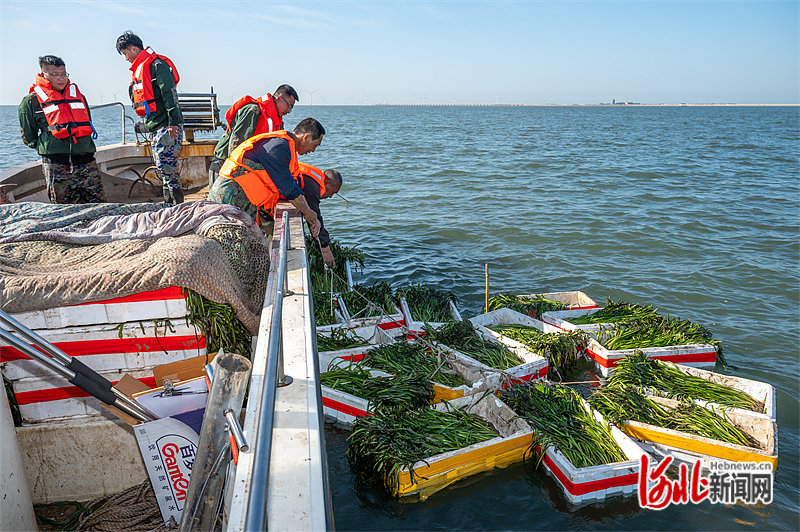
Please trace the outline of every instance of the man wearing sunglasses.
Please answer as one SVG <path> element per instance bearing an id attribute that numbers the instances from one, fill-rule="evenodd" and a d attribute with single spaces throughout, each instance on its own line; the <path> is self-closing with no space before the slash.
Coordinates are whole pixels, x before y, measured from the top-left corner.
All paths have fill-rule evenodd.
<path id="1" fill-rule="evenodd" d="M 285 129 L 282 118 L 291 112 L 295 103 L 300 100 L 295 89 L 286 83 L 278 87 L 272 95 L 268 93 L 259 98 L 255 99 L 248 95 L 241 98 L 230 107 L 226 113 L 225 117 L 228 124 L 227 130 L 215 147 L 214 156 L 210 165 L 209 176 L 210 185 L 214 182 L 225 159 L 244 141 L 256 135 Z"/>
<path id="2" fill-rule="evenodd" d="M 63 59 L 53 55 L 46 55 L 39 58 L 40 73 L 36 76 L 27 96 L 23 99 L 18 108 L 19 121 L 23 141 L 29 148 L 36 149 L 42 160 L 42 169 L 51 203 L 96 203 L 102 201 L 103 187 L 94 155 L 96 150 L 93 138 L 96 134 L 92 125 L 88 103 L 76 85 L 71 83 Z"/>

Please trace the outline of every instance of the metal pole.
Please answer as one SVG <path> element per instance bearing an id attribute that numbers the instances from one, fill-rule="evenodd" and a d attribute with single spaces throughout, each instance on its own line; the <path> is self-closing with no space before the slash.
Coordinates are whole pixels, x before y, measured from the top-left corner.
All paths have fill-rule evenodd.
<path id="1" fill-rule="evenodd" d="M 489 311 L 488 307 L 489 303 L 489 276 L 488 263 L 485 263 L 485 304 L 484 311 L 485 313 Z"/>
<path id="2" fill-rule="evenodd" d="M 144 422 L 151 421 L 158 418 L 143 407 L 114 388 L 108 380 L 96 373 L 97 378 L 93 379 L 83 374 L 79 374 L 29 345 L 5 329 L 0 328 L 0 338 L 11 346 L 54 371 L 71 383 L 75 385 L 105 403 L 115 407 L 138 420 Z M 125 399 L 119 399 L 121 394 Z"/>
<path id="3" fill-rule="evenodd" d="M 259 432 L 256 436 L 253 459 L 252 478 L 247 505 L 245 528 L 248 532 L 259 532 L 267 529 L 267 500 L 269 480 L 269 468 L 273 431 L 279 357 L 279 351 L 282 341 L 281 332 L 283 297 L 283 283 L 286 276 L 286 262 L 288 223 L 288 212 L 284 212 L 281 240 L 279 249 L 276 274 L 273 284 L 273 293 L 267 295 L 273 299 L 268 343 L 267 362 L 264 383 L 264 393 L 258 419 Z"/>
<path id="4" fill-rule="evenodd" d="M 0 309 L 0 322 L 13 329 L 29 342 L 45 352 L 45 354 L 23 343 L 26 349 L 18 348 L 39 362 L 46 365 L 72 382 L 76 373 L 80 374 L 102 386 L 108 386 L 118 401 L 110 403 L 141 421 L 151 421 L 159 418 L 147 409 L 112 386 L 109 381 L 87 366 L 80 361 L 68 355 L 48 341 L 5 312 Z M 63 373 L 62 368 L 71 372 L 71 376 Z M 124 403 L 125 409 L 119 406 Z M 135 416 L 129 412 L 134 410 Z M 14 340 L 19 340 L 13 335 Z M 53 359 L 47 356 L 48 353 Z"/>
<path id="5" fill-rule="evenodd" d="M 230 435 L 227 430 L 228 423 L 224 412 L 231 411 L 237 413 L 241 410 L 252 366 L 249 360 L 237 354 L 226 353 L 213 359 L 214 377 L 207 401 L 197 450 L 187 490 L 186 502 L 181 516 L 180 531 L 198 530 L 202 531 L 213 530 L 217 516 L 225 474 L 220 464 L 226 462 Z"/>

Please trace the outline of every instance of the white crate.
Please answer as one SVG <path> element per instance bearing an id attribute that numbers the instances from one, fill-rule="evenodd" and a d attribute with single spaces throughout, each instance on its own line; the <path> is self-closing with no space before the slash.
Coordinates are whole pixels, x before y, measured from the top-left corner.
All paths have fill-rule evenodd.
<path id="1" fill-rule="evenodd" d="M 593 314 L 603 309 L 600 308 L 593 308 L 591 309 L 581 309 L 554 311 L 548 311 L 542 314 L 542 322 L 551 327 L 559 331 L 567 331 L 582 330 L 588 332 L 596 332 L 602 329 L 609 329 L 613 328 L 613 324 L 572 324 L 569 319 Z"/>
<path id="2" fill-rule="evenodd" d="M 774 387 L 770 384 L 744 378 L 726 375 L 684 365 L 676 364 L 677 368 L 687 374 L 699 377 L 746 393 L 764 406 L 764 411 L 762 413 L 736 408 L 728 408 L 727 411 L 744 413 L 758 417 L 765 417 L 771 419 L 776 419 L 776 401 Z M 694 400 L 695 403 L 702 406 L 707 404 L 712 407 L 719 407 L 714 403 L 706 403 L 701 400 Z"/>
<path id="3" fill-rule="evenodd" d="M 695 367 L 715 367 L 717 359 L 717 352 L 714 345 L 708 344 L 693 344 L 680 346 L 648 347 L 620 350 L 610 350 L 605 348 L 594 338 L 590 337 L 586 350 L 587 355 L 595 364 L 602 376 L 607 377 L 612 374 L 619 360 L 639 352 L 643 353 L 646 357 L 669 362 L 679 363 L 686 366 Z"/>
<path id="4" fill-rule="evenodd" d="M 547 473 L 554 478 L 571 504 L 582 504 L 604 499 L 616 495 L 630 495 L 637 494 L 641 456 L 646 453 L 638 443 L 614 426 L 610 426 L 612 436 L 628 459 L 622 462 L 579 468 L 575 466 L 555 447 L 549 446 L 542 461 Z M 582 404 L 599 423 L 607 424 L 602 415 L 582 400 Z"/>
<path id="5" fill-rule="evenodd" d="M 597 308 L 597 303 L 582 291 L 566 291 L 562 292 L 554 292 L 534 294 L 518 295 L 518 297 L 528 299 L 534 299 L 540 296 L 550 300 L 560 302 L 570 306 L 572 309 L 586 309 Z"/>
<path id="6" fill-rule="evenodd" d="M 351 425 L 357 417 L 369 414 L 371 411 L 368 400 L 322 385 L 324 414 L 342 424 Z M 451 363 L 454 369 L 466 380 L 472 384 L 450 387 L 433 381 L 434 387 L 434 403 L 475 394 L 489 389 L 484 381 L 471 381 L 467 376 L 465 368 L 456 361 Z M 347 365 L 339 361 L 347 361 L 358 362 L 363 358 L 369 348 L 377 346 L 370 346 L 366 348 L 355 348 L 319 353 L 320 370 L 321 374 L 326 372 L 332 363 L 338 363 L 344 367 Z M 369 373 L 374 376 L 388 376 L 392 374 L 372 368 Z"/>
<path id="7" fill-rule="evenodd" d="M 746 462 L 764 462 L 772 464 L 773 471 L 776 467 L 778 458 L 777 425 L 776 420 L 738 409 L 723 410 L 706 405 L 705 407 L 726 418 L 735 426 L 759 443 L 760 448 L 750 447 L 723 442 L 688 433 L 633 421 L 624 421 L 623 426 L 626 433 L 630 436 L 644 441 L 659 449 L 661 453 L 670 454 L 678 461 L 692 461 L 698 457 L 704 464 L 704 468 L 709 461 L 720 460 Z M 679 401 L 661 397 L 651 397 L 652 400 L 670 408 L 681 405 Z"/>
<path id="8" fill-rule="evenodd" d="M 170 322 L 171 327 L 162 322 L 157 325 L 154 321 L 123 323 L 121 328 L 110 324 L 37 330 L 35 332 L 72 357 L 76 357 L 95 371 L 131 370 L 154 366 L 201 355 L 207 351 L 205 339 L 194 326 L 180 318 Z M 4 375 L 10 380 L 34 377 L 48 377 L 53 375 L 53 371 L 9 346 L 0 346 L 0 366 Z"/>
<path id="9" fill-rule="evenodd" d="M 400 333 L 399 328 L 390 329 L 387 331 L 376 325 L 368 325 L 370 326 L 353 327 L 346 330 L 348 335 L 355 335 L 364 339 L 367 345 L 361 347 L 365 350 L 371 345 L 382 344 L 393 342 Z M 327 329 L 323 330 L 317 329 L 317 335 L 325 337 L 330 337 L 335 329 Z"/>
<path id="10" fill-rule="evenodd" d="M 47 309 L 10 314 L 18 321 L 31 329 L 48 329 L 99 324 L 128 322 L 161 318 L 182 318 L 188 314 L 184 297 L 179 287 L 168 288 L 100 301 L 76 305 L 55 307 Z"/>
<path id="11" fill-rule="evenodd" d="M 340 323 L 315 327 L 318 333 L 330 333 L 331 330 L 344 328 L 351 329 L 355 329 L 363 327 L 377 326 L 389 334 L 400 333 L 406 324 L 402 314 L 400 312 L 386 316 L 382 316 L 350 320 L 350 323 Z"/>

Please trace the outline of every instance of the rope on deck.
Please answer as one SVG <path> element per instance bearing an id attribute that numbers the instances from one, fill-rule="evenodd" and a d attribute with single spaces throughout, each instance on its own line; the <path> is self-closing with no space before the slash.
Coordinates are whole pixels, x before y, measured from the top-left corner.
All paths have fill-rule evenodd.
<path id="1" fill-rule="evenodd" d="M 122 492 L 98 498 L 88 502 L 87 506 L 92 507 L 92 513 L 83 519 L 79 524 L 77 530 L 100 532 L 115 532 L 123 530 L 149 531 L 154 532 L 168 529 L 164 524 L 150 481 L 146 480 L 139 485 L 134 486 Z"/>

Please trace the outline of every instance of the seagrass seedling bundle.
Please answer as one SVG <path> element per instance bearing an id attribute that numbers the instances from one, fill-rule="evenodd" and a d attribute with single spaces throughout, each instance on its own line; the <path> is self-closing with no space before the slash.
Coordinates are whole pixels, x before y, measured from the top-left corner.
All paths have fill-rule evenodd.
<path id="1" fill-rule="evenodd" d="M 623 323 L 617 323 L 612 330 L 601 330 L 596 333 L 596 337 L 599 343 L 609 350 L 622 350 L 652 347 L 659 347 L 704 344 L 712 345 L 717 353 L 717 364 L 725 365 L 720 342 L 712 338 L 712 333 L 704 327 L 689 320 L 683 320 L 666 316 L 655 315 Z"/>
<path id="2" fill-rule="evenodd" d="M 641 387 L 657 395 L 663 395 L 686 402 L 696 399 L 718 404 L 725 407 L 734 407 L 763 413 L 763 405 L 745 392 L 683 372 L 673 364 L 646 357 L 640 350 L 618 362 L 615 372 L 608 382 L 608 387 Z"/>
<path id="3" fill-rule="evenodd" d="M 434 341 L 448 346 L 492 368 L 504 370 L 524 364 L 523 360 L 501 344 L 487 340 L 479 335 L 469 320 L 465 319 L 459 322 L 451 322 L 437 330 L 429 326 L 425 327 L 427 338 Z"/>
<path id="4" fill-rule="evenodd" d="M 449 308 L 449 301 L 456 301 L 456 295 L 437 286 L 419 284 L 412 285 L 398 288 L 396 292 L 397 298 L 404 297 L 411 313 L 412 318 L 417 321 L 432 323 L 448 322 L 453 320 Z"/>
<path id="5" fill-rule="evenodd" d="M 436 355 L 423 345 L 403 342 L 399 342 L 374 347 L 370 349 L 360 361 L 365 366 L 394 374 L 419 374 L 440 384 L 451 387 L 456 387 L 467 384 L 445 359 Z"/>
<path id="6" fill-rule="evenodd" d="M 590 404 L 601 413 L 612 423 L 622 425 L 624 421 L 634 421 L 696 435 L 733 444 L 751 447 L 759 447 L 758 443 L 752 440 L 742 431 L 727 420 L 723 410 L 719 409 L 714 411 L 689 403 L 679 403 L 678 407 L 672 408 L 662 405 L 632 387 L 615 386 L 598 390 L 589 399 Z"/>
<path id="7" fill-rule="evenodd" d="M 474 444 L 490 440 L 498 436 L 497 432 L 483 419 L 467 412 L 465 408 L 459 409 L 453 407 L 448 412 L 425 408 L 405 412 L 389 411 L 378 411 L 374 415 L 361 417 L 356 420 L 348 437 L 347 455 L 353 470 L 363 478 L 381 482 L 390 493 L 395 493 L 402 468 L 409 470 L 412 481 L 415 477 L 413 467 L 415 463 L 446 452 L 459 450 Z"/>
<path id="8" fill-rule="evenodd" d="M 330 366 L 327 371 L 320 375 L 320 381 L 322 385 L 368 400 L 370 408 L 376 411 L 389 411 L 406 412 L 411 409 L 416 409 L 428 406 L 433 398 L 433 388 L 431 382 L 423 375 L 416 373 L 403 375 L 381 376 L 371 376 L 369 369 L 358 363 L 347 363 L 342 361 L 337 365 Z"/>
<path id="9" fill-rule="evenodd" d="M 489 299 L 487 312 L 503 308 L 507 308 L 535 318 L 541 320 L 541 316 L 544 312 L 568 309 L 570 305 L 560 302 L 551 300 L 537 294 L 529 297 L 522 297 L 514 295 L 500 293 L 494 296 Z"/>
<path id="10" fill-rule="evenodd" d="M 344 291 L 341 295 L 350 314 L 351 318 L 359 318 L 375 316 L 379 316 L 383 314 L 391 314 L 395 311 L 394 295 L 391 286 L 385 282 L 376 282 L 371 285 L 359 284 L 355 284 L 352 291 Z"/>
<path id="11" fill-rule="evenodd" d="M 519 383 L 501 392 L 501 399 L 529 423 L 535 431 L 533 449 L 539 448 L 538 457 L 540 462 L 548 446 L 556 447 L 575 467 L 581 468 L 629 460 L 615 441 L 609 426 L 594 419 L 584 405 L 579 394 L 574 390 L 565 386 L 553 386 L 542 383 Z"/>
<path id="12" fill-rule="evenodd" d="M 335 328 L 331 330 L 330 335 L 326 335 L 317 333 L 317 347 L 319 352 L 332 351 L 337 350 L 346 349 L 368 345 L 367 339 L 363 338 L 351 330 L 343 328 Z"/>
<path id="13" fill-rule="evenodd" d="M 583 324 L 613 323 L 620 324 L 626 323 L 656 316 L 659 316 L 656 309 L 650 305 L 645 306 L 620 300 L 616 302 L 607 297 L 604 307 L 596 312 L 581 316 L 568 318 L 568 322 L 576 325 Z"/>
<path id="14" fill-rule="evenodd" d="M 181 292 L 185 298 L 187 309 L 187 320 L 198 328 L 206 338 L 208 353 L 217 353 L 221 348 L 227 353 L 234 353 L 249 358 L 252 352 L 252 345 L 251 334 L 236 316 L 232 307 L 228 304 L 216 303 L 189 289 L 183 288 Z"/>
<path id="15" fill-rule="evenodd" d="M 522 325 L 514 324 L 489 327 L 494 331 L 523 344 L 530 350 L 547 358 L 549 367 L 548 372 L 548 377 L 563 380 L 570 374 L 577 364 L 582 352 L 585 348 L 588 341 L 588 334 L 582 331 L 574 331 L 562 333 L 544 333 L 533 327 Z"/>

